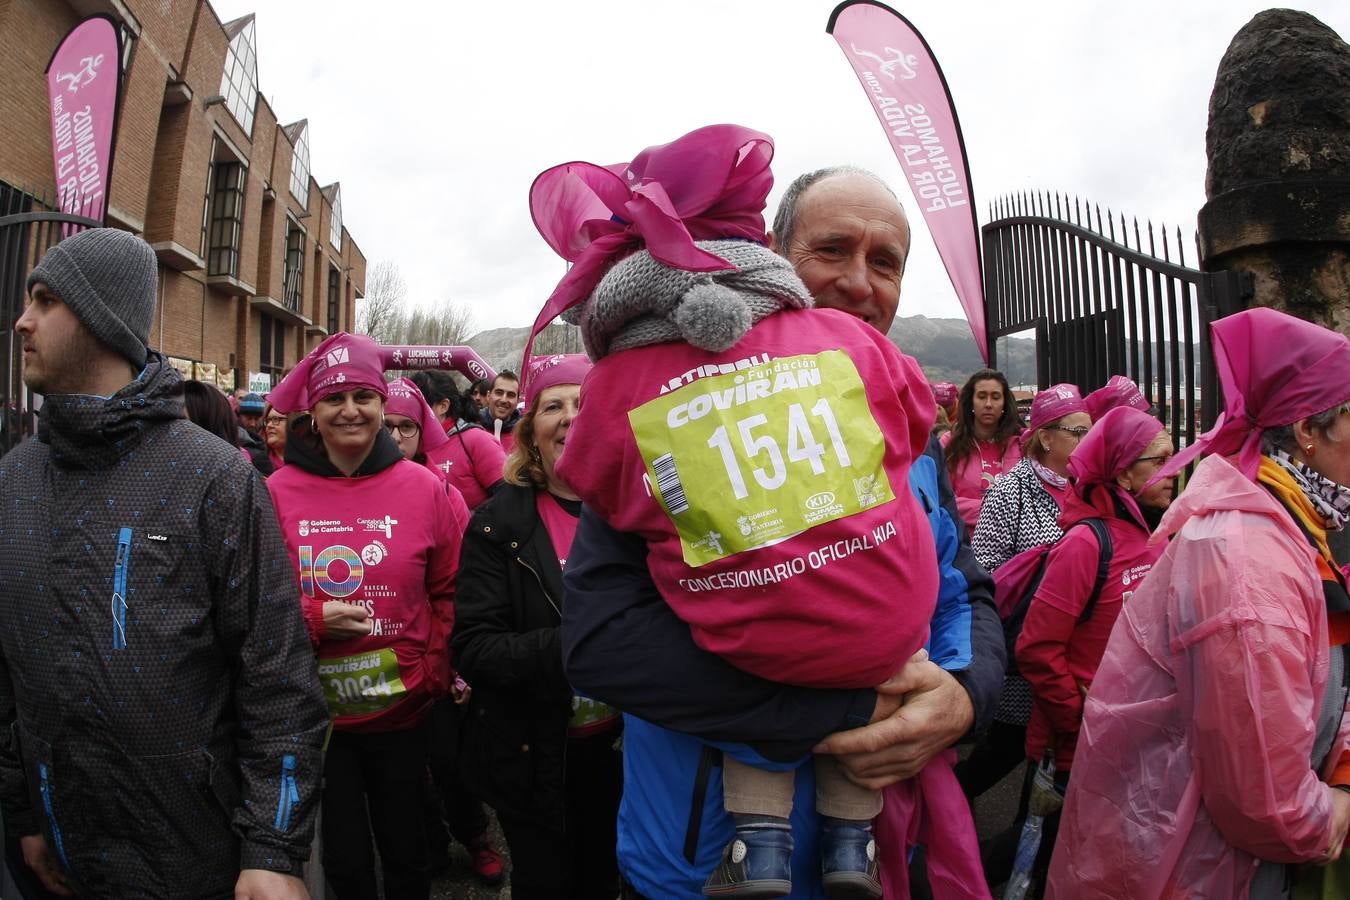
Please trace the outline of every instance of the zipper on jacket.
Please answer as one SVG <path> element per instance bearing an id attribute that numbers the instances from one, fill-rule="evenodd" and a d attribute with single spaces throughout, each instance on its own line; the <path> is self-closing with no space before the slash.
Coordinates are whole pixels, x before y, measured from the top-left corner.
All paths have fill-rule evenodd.
<path id="1" fill-rule="evenodd" d="M 128 570 L 132 541 L 132 528 L 123 526 L 118 532 L 111 605 L 112 624 L 113 628 L 112 645 L 113 650 L 122 650 L 126 648 L 127 593 Z"/>
<path id="2" fill-rule="evenodd" d="M 560 608 L 547 591 L 538 572 L 521 558 L 517 556 L 515 561 L 528 570 L 535 578 L 539 585 L 541 592 L 546 600 L 558 615 L 561 620 L 562 615 Z"/>
<path id="3" fill-rule="evenodd" d="M 60 830 L 54 812 L 49 781 L 49 772 L 46 763 L 39 763 L 40 791 L 43 804 L 49 822 L 56 851 L 63 865 L 68 869 L 70 868 L 65 852 Z"/>
<path id="4" fill-rule="evenodd" d="M 287 754 L 282 759 L 282 772 L 279 792 L 278 807 L 275 823 L 275 830 L 285 833 L 289 831 L 291 823 L 291 818 L 294 805 L 299 803 L 300 799 L 296 779 L 296 759 L 294 755 Z"/>

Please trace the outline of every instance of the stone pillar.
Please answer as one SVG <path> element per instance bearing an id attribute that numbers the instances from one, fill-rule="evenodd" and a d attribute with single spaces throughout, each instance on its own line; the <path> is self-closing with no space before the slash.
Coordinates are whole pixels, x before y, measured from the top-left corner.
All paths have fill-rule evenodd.
<path id="1" fill-rule="evenodd" d="M 1309 14 L 1285 9 L 1262 11 L 1237 33 L 1220 63 L 1210 103 L 1207 136 L 1207 202 L 1198 215 L 1202 266 L 1207 271 L 1233 270 L 1251 272 L 1256 283 L 1252 305 L 1270 306 L 1350 335 L 1350 48 L 1335 32 Z"/>

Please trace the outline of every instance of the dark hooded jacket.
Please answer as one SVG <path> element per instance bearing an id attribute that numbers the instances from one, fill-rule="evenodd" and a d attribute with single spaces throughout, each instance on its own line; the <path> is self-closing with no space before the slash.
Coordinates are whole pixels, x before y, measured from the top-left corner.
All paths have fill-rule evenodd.
<path id="1" fill-rule="evenodd" d="M 299 607 L 297 587 L 264 483 L 238 450 L 184 419 L 181 380 L 158 353 L 153 353 L 139 378 L 109 398 L 73 395 L 46 398 L 37 439 L 22 443 L 0 462 L 0 707 L 0 803 L 10 837 L 43 833 L 79 897 L 230 897 L 241 868 L 259 868 L 299 875 L 311 841 L 327 715 Z"/>

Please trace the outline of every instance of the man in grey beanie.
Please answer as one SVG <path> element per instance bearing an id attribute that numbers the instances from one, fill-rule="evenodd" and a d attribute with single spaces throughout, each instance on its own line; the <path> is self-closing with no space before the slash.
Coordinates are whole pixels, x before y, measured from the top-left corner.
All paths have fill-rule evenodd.
<path id="1" fill-rule="evenodd" d="M 91 229 L 67 238 L 49 251 L 28 279 L 29 298 L 14 330 L 22 337 L 25 383 L 44 396 L 37 436 L 0 459 L 0 675 L 0 804 L 7 838 L 49 892 L 86 897 L 227 896 L 297 900 L 307 895 L 300 875 L 312 834 L 327 716 L 291 570 L 267 491 L 244 455 L 186 420 L 181 379 L 160 353 L 147 349 L 157 290 L 158 266 L 153 250 L 139 237 L 114 229 Z"/>

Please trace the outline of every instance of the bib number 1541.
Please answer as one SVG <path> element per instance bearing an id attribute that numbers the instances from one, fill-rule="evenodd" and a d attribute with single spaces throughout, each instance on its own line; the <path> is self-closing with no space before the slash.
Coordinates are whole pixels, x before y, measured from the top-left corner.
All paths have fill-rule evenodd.
<path id="1" fill-rule="evenodd" d="M 787 407 L 786 461 L 790 463 L 807 462 L 815 475 L 825 475 L 827 455 L 831 453 L 838 468 L 851 468 L 852 462 L 828 399 L 822 397 L 811 406 L 809 415 L 823 425 L 830 442 L 830 448 L 817 441 L 802 403 L 792 403 Z M 772 434 L 756 434 L 757 429 L 766 428 L 770 425 L 768 415 L 760 413 L 739 420 L 735 424 L 747 460 L 753 461 L 762 454 L 767 454 L 767 466 L 757 466 L 750 470 L 756 482 L 766 490 L 778 490 L 787 480 L 788 474 L 782 447 Z M 743 500 L 749 497 L 749 489 L 726 425 L 719 425 L 707 441 L 708 447 L 719 451 L 729 481 L 736 499 Z"/>

